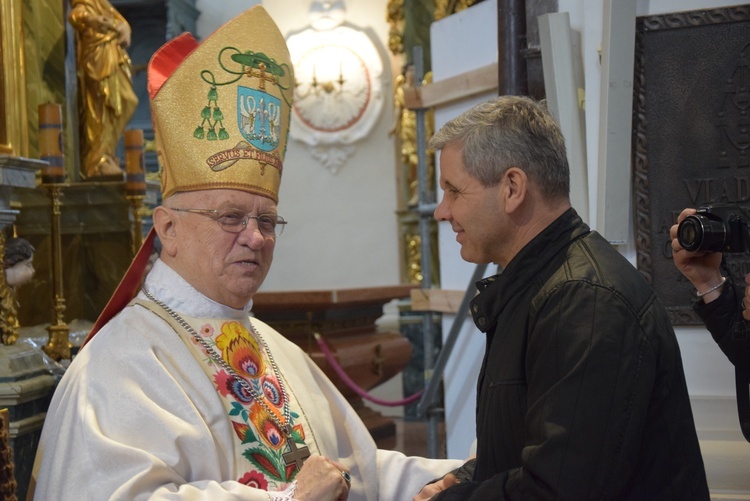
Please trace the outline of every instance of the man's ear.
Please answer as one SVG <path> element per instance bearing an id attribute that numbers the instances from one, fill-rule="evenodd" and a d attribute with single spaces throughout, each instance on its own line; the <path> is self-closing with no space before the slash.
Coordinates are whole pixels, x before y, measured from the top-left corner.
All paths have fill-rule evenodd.
<path id="1" fill-rule="evenodd" d="M 519 168 L 515 167 L 511 167 L 504 173 L 504 189 L 502 190 L 503 202 L 508 213 L 516 211 L 524 202 L 528 194 L 529 184 L 529 180 L 525 172 Z"/>
<path id="2" fill-rule="evenodd" d="M 171 211 L 162 206 L 158 206 L 154 210 L 152 217 L 153 221 L 153 226 L 158 236 L 162 246 L 162 251 L 170 256 L 174 256 L 176 252 L 176 231 L 175 214 Z"/>

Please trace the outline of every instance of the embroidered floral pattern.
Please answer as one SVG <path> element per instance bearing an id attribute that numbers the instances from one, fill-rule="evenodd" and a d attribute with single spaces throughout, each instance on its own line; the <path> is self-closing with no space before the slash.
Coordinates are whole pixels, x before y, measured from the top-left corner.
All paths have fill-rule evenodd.
<path id="1" fill-rule="evenodd" d="M 268 445 L 274 449 L 278 450 L 281 446 L 285 444 L 285 439 L 282 431 L 271 417 L 266 409 L 256 405 L 251 410 L 250 419 L 256 428 L 261 434 L 260 438 Z M 277 414 L 279 419 L 281 416 Z"/>
<path id="2" fill-rule="evenodd" d="M 263 474 L 255 470 L 245 473 L 238 481 L 243 484 L 252 487 L 260 489 L 267 490 L 268 486 L 268 483 Z"/>
<path id="3" fill-rule="evenodd" d="M 241 376 L 249 378 L 256 378 L 263 374 L 266 369 L 264 360 L 260 352 L 260 348 L 258 343 L 252 335 L 238 322 L 229 322 L 222 325 L 221 332 L 215 339 L 217 348 L 221 351 L 222 358 Z"/>
<path id="4" fill-rule="evenodd" d="M 240 322 L 232 321 L 213 325 L 209 323 L 201 324 L 199 332 L 214 348 L 216 353 L 254 388 L 257 393 L 265 396 L 267 405 L 276 416 L 276 420 L 272 419 L 268 409 L 254 401 L 251 395 L 234 377 L 212 360 L 203 347 L 197 346 L 206 356 L 204 362 L 218 392 L 226 402 L 229 416 L 240 445 L 241 454 L 248 462 L 249 468 L 237 479 L 241 483 L 266 490 L 282 490 L 296 477 L 297 469 L 296 464 L 287 465 L 283 455 L 289 451 L 286 437 L 277 422 L 284 422 L 283 413 L 286 398 L 281 385 L 266 358 L 264 351 L 257 339 Z M 305 431 L 299 422 L 299 414 L 291 410 L 289 423 L 292 427 L 291 439 L 300 446 L 305 446 Z"/>
<path id="5" fill-rule="evenodd" d="M 268 401 L 278 408 L 282 408 L 285 402 L 284 395 L 282 392 L 280 384 L 274 375 L 266 375 L 261 378 L 261 388 L 262 392 L 267 397 Z"/>
<path id="6" fill-rule="evenodd" d="M 231 397 L 240 402 L 246 404 L 251 403 L 252 397 L 243 386 L 224 370 L 219 370 L 215 375 L 214 379 L 217 389 L 222 396 L 227 397 Z"/>

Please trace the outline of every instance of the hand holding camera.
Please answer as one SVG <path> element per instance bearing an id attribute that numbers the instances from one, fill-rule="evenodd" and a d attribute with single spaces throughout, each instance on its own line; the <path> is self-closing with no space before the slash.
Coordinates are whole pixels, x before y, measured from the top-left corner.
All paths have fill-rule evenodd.
<path id="1" fill-rule="evenodd" d="M 718 217 L 715 212 L 708 211 L 709 217 L 703 207 L 698 210 L 689 208 L 682 211 L 678 218 L 678 222 L 670 228 L 670 236 L 672 243 L 673 259 L 676 266 L 680 271 L 693 285 L 699 294 L 708 291 L 724 280 L 720 268 L 725 237 L 718 238 L 717 233 L 721 235 L 723 231 L 714 224 Z M 721 287 L 701 296 L 704 302 L 709 303 L 720 296 L 722 288 Z"/>
<path id="2" fill-rule="evenodd" d="M 695 287 L 697 296 L 707 304 L 721 297 L 726 281 L 732 279 L 722 275 L 720 267 L 722 263 L 722 253 L 750 253 L 747 212 L 735 205 L 712 205 L 682 211 L 678 218 L 678 223 L 669 228 L 675 265 Z M 740 428 L 746 440 L 750 441 L 750 337 L 735 335 L 739 333 L 747 333 L 750 326 L 750 272 L 744 278 L 746 286 L 739 306 L 733 294 L 724 301 L 734 301 L 733 308 L 728 315 L 720 301 L 717 309 L 710 310 L 715 317 L 711 320 L 713 328 L 706 324 L 723 352 L 735 366 L 735 381 Z M 736 321 L 736 310 L 740 310 L 745 325 Z M 726 322 L 723 328 L 716 326 Z"/>
<path id="3" fill-rule="evenodd" d="M 744 210 L 735 205 L 716 204 L 703 206 L 678 221 L 677 237 L 681 246 L 685 249 L 692 252 L 717 252 L 740 253 L 750 251 L 750 239 L 748 235 L 748 218 Z"/>

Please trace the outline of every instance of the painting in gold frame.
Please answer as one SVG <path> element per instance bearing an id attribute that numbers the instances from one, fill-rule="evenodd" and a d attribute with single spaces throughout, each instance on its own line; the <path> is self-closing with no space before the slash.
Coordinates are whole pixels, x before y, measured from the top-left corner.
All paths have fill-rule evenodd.
<path id="1" fill-rule="evenodd" d="M 0 0 L 0 154 L 6 154 L 16 156 L 28 156 L 28 138 L 24 68 L 22 29 L 22 0 Z"/>

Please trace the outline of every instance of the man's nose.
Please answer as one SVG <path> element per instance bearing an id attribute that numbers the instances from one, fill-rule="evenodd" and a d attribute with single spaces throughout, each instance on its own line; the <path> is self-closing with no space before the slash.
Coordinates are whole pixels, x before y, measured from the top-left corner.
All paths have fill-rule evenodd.
<path id="1" fill-rule="evenodd" d="M 241 232 L 239 232 L 240 238 L 246 239 L 250 242 L 265 242 L 266 236 L 262 232 L 259 226 L 259 222 L 253 218 L 247 218 L 245 225 Z"/>
<path id="2" fill-rule="evenodd" d="M 445 221 L 449 220 L 449 212 L 447 208 L 445 202 L 444 198 L 437 206 L 434 212 L 434 218 L 438 221 Z"/>

